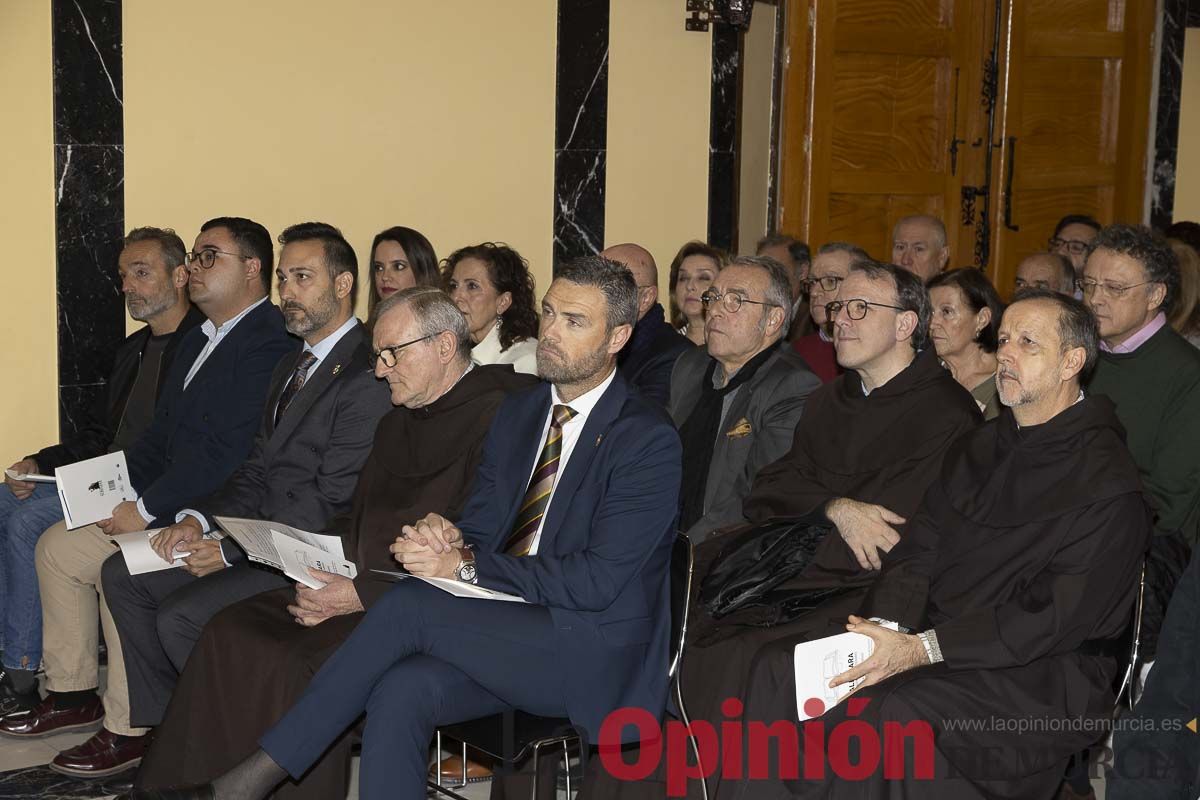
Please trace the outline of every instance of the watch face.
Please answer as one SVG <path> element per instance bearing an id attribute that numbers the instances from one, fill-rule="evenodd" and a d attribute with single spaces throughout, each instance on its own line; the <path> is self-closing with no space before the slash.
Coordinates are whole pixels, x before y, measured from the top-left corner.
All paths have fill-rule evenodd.
<path id="1" fill-rule="evenodd" d="M 476 578 L 476 569 L 473 563 L 463 563 L 459 569 L 459 575 L 460 579 L 466 582 L 473 582 Z"/>

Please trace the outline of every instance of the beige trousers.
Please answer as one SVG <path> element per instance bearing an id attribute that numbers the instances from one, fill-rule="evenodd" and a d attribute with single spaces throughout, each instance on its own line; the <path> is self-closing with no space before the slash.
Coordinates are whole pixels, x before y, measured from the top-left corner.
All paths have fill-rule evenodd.
<path id="1" fill-rule="evenodd" d="M 103 599 L 100 575 L 103 562 L 119 550 L 118 546 L 94 524 L 70 531 L 61 521 L 45 532 L 36 545 L 36 561 L 43 617 L 43 658 L 47 689 L 56 692 L 79 691 L 97 688 L 99 681 L 97 616 L 103 627 L 108 656 L 107 685 L 102 697 L 105 710 L 104 727 L 112 733 L 129 736 L 143 736 L 149 728 L 131 728 L 128 687 L 120 641 L 113 619 Z"/>

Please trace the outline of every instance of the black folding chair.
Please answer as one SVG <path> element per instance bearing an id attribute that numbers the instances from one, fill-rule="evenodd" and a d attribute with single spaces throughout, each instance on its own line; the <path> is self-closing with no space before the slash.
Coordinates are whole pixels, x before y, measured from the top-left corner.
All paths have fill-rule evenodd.
<path id="1" fill-rule="evenodd" d="M 483 753 L 499 764 L 497 775 L 510 773 L 532 756 L 533 783 L 532 800 L 539 800 L 538 768 L 541 752 L 548 748 L 561 746 L 567 777 L 567 797 L 572 796 L 569 757 L 572 748 L 578 748 L 585 770 L 588 748 L 579 731 L 566 718 L 546 718 L 518 711 L 508 711 L 501 714 L 439 728 L 434 739 L 438 755 L 437 778 L 428 782 L 430 790 L 456 800 L 467 800 L 452 789 L 460 789 L 467 784 L 467 747 Z M 693 549 L 689 539 L 680 532 L 673 543 L 670 566 L 671 642 L 668 675 L 682 713 L 682 693 L 679 682 L 679 673 L 688 621 L 688 609 L 693 569 Z M 451 787 L 442 784 L 442 736 L 460 741 L 463 772 L 461 782 Z"/>

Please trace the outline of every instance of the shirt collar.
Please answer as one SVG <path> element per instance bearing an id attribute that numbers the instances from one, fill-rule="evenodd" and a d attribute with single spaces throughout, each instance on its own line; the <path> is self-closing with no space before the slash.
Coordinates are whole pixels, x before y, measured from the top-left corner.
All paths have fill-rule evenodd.
<path id="1" fill-rule="evenodd" d="M 306 341 L 303 350 L 312 353 L 318 361 L 323 361 L 339 342 L 358 322 L 357 318 L 353 315 L 340 326 L 340 327 L 328 335 L 315 345 L 310 346 Z"/>
<path id="2" fill-rule="evenodd" d="M 1117 354 L 1127 354 L 1135 351 L 1166 325 L 1167 320 L 1164 312 L 1160 311 L 1152 320 L 1123 342 L 1112 349 L 1101 340 L 1100 347 L 1101 351 Z"/>
<path id="3" fill-rule="evenodd" d="M 599 385 L 579 396 L 569 403 L 565 403 L 560 397 L 556 386 L 552 385 L 552 403 L 568 405 L 576 414 L 572 421 L 585 418 L 598 403 L 600 399 L 614 380 L 616 372 L 615 367 L 606 378 Z"/>
<path id="4" fill-rule="evenodd" d="M 236 315 L 217 327 L 210 320 L 206 319 L 201 328 L 204 334 L 210 341 L 228 334 L 240 321 L 254 309 L 268 300 L 269 296 L 264 296 L 263 298 L 249 305 Z"/>

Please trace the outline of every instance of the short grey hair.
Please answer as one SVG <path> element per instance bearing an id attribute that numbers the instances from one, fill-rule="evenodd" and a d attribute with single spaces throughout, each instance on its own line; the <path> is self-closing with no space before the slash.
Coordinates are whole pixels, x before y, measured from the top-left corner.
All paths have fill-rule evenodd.
<path id="1" fill-rule="evenodd" d="M 768 284 L 765 294 L 766 302 L 778 307 L 785 313 L 780 336 L 786 336 L 792 322 L 793 312 L 791 289 L 786 268 L 775 259 L 765 256 L 737 256 L 726 267 L 743 266 L 764 270 L 768 277 Z"/>
<path id="2" fill-rule="evenodd" d="M 834 241 L 822 245 L 818 248 L 817 255 L 824 255 L 832 253 L 845 253 L 851 256 L 853 261 L 862 260 L 871 260 L 869 254 L 861 247 L 853 243 L 841 241 Z"/>
<path id="3" fill-rule="evenodd" d="M 942 220 L 936 216 L 925 214 L 920 214 L 916 215 L 910 215 L 900 218 L 893 228 L 892 235 L 893 243 L 896 237 L 896 234 L 900 226 L 906 223 L 915 222 L 921 222 L 929 225 L 933 227 L 936 241 L 936 246 L 940 249 L 945 247 L 947 242 L 947 234 L 945 226 Z"/>
<path id="4" fill-rule="evenodd" d="M 438 288 L 425 286 L 415 286 L 396 292 L 378 303 L 375 310 L 377 321 L 387 314 L 401 307 L 407 307 L 416 319 L 419 333 L 423 336 L 433 337 L 445 331 L 453 334 L 456 340 L 456 358 L 465 363 L 470 357 L 471 343 L 469 327 L 463 314 L 445 292 Z"/>
<path id="5" fill-rule="evenodd" d="M 606 301 L 606 325 L 609 332 L 621 325 L 636 326 L 638 307 L 637 286 L 632 274 L 624 264 L 598 255 L 590 255 L 577 258 L 565 264 L 556 271 L 554 280 L 565 280 L 576 285 L 596 287 L 604 294 Z"/>
<path id="6" fill-rule="evenodd" d="M 796 237 L 788 234 L 775 232 L 766 235 L 757 242 L 755 254 L 762 256 L 764 250 L 779 246 L 786 246 L 790 256 L 796 263 L 798 269 L 811 264 L 811 251 L 807 243 Z"/>

